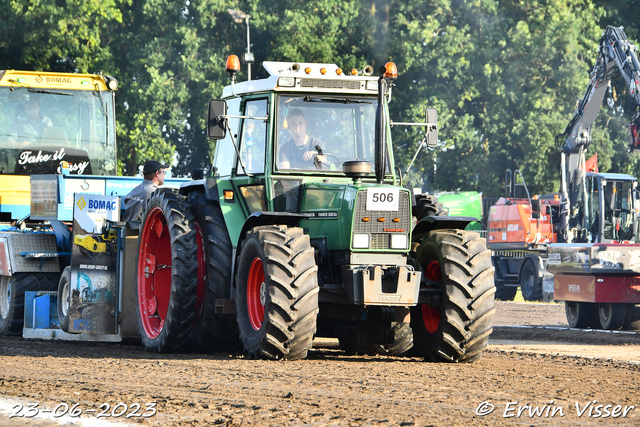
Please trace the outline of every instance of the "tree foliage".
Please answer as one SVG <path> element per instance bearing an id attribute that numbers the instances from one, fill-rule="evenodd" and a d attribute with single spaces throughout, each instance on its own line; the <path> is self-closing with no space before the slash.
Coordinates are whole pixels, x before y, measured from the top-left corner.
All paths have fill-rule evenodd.
<path id="1" fill-rule="evenodd" d="M 0 11 L 0 68 L 90 72 L 102 72 L 116 77 L 120 83 L 117 98 L 119 173 L 136 174 L 139 165 L 151 158 L 172 162 L 176 175 L 187 175 L 194 169 L 210 166 L 215 145 L 204 134 L 207 101 L 220 95 L 229 78 L 223 67 L 228 53 L 242 54 L 246 49 L 246 24 L 234 22 L 226 9 L 237 8 L 250 14 L 254 78 L 265 76 L 259 65 L 264 60 L 336 63 L 345 69 L 379 66 L 391 59 L 397 63 L 400 75 L 393 93 L 391 110 L 394 121 L 424 120 L 425 107 L 436 107 L 439 114 L 439 147 L 421 151 L 407 176 L 407 181 L 426 190 L 481 190 L 487 195 L 501 195 L 505 169 L 521 169 L 532 192 L 541 193 L 559 189 L 559 158 L 554 137 L 563 130 L 575 112 L 576 101 L 583 96 L 597 53 L 598 42 L 605 25 L 623 25 L 632 41 L 640 34 L 634 19 L 640 12 L 638 0 L 548 0 L 520 1 L 508 0 L 317 0 L 312 3 L 288 0 L 31 0 L 9 0 Z M 628 114 L 633 106 L 625 103 L 625 87 L 616 84 L 616 109 L 604 108 L 599 116 L 590 153 L 598 152 L 601 170 L 640 174 L 640 160 L 626 152 Z M 404 173 L 424 136 L 418 128 L 394 128 L 395 160 Z M 246 79 L 245 63 L 239 79 Z"/>

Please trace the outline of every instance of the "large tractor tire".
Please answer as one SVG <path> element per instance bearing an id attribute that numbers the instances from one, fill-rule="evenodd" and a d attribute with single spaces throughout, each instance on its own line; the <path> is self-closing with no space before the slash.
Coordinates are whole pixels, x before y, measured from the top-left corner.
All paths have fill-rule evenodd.
<path id="1" fill-rule="evenodd" d="M 136 289 L 137 301 L 136 308 L 138 316 L 139 330 L 143 345 L 149 351 L 162 353 L 171 352 L 181 352 L 187 350 L 189 335 L 197 318 L 197 287 L 198 283 L 197 234 L 191 208 L 183 197 L 175 189 L 162 188 L 153 193 L 148 202 L 145 217 L 142 223 L 138 255 Z"/>
<path id="2" fill-rule="evenodd" d="M 442 203 L 438 202 L 437 196 L 422 194 L 416 196 L 416 205 L 412 209 L 413 216 L 419 221 L 424 218 L 430 216 L 447 216 L 447 213 L 444 209 Z"/>
<path id="3" fill-rule="evenodd" d="M 568 323 L 571 328 L 596 328 L 600 327 L 597 304 L 593 303 L 569 301 L 565 301 L 565 310 Z"/>
<path id="4" fill-rule="evenodd" d="M 24 308 L 25 292 L 30 291 L 52 291 L 57 289 L 58 281 L 60 277 L 60 273 L 41 273 L 28 272 L 24 273 L 16 273 L 12 276 L 0 276 L 0 334 L 13 335 L 21 335 L 23 330 L 24 318 Z"/>
<path id="5" fill-rule="evenodd" d="M 58 288 L 57 310 L 60 326 L 64 332 L 68 332 L 69 326 L 69 311 L 71 304 L 71 291 L 70 287 L 71 277 L 71 273 L 70 266 L 66 266 L 60 277 Z"/>
<path id="6" fill-rule="evenodd" d="M 520 274 L 521 282 L 520 286 L 523 298 L 527 301 L 537 301 L 542 300 L 542 281 L 538 274 L 537 268 L 533 260 L 530 258 L 523 263 Z"/>
<path id="7" fill-rule="evenodd" d="M 618 330 L 622 329 L 625 323 L 626 317 L 627 304 L 621 303 L 604 303 L 602 304 L 598 304 L 598 314 L 601 328 L 607 330 Z"/>
<path id="8" fill-rule="evenodd" d="M 415 254 L 430 285 L 440 292 L 440 306 L 436 307 L 426 304 L 419 304 L 411 309 L 411 324 L 413 331 L 413 352 L 420 354 L 428 361 L 471 362 L 479 359 L 487 345 L 489 336 L 492 331 L 492 321 L 495 310 L 494 305 L 495 290 L 494 275 L 490 252 L 486 247 L 485 240 L 476 233 L 462 230 L 449 229 L 432 231 L 424 237 Z"/>
<path id="9" fill-rule="evenodd" d="M 236 301 L 237 319 L 240 335 L 245 350 L 251 358 L 285 359 L 290 360 L 305 358 L 312 345 L 312 340 L 317 328 L 318 294 L 317 268 L 314 257 L 314 252 L 308 235 L 304 235 L 302 228 L 282 226 L 259 226 L 249 231 L 241 245 L 237 273 L 237 290 Z"/>
<path id="10" fill-rule="evenodd" d="M 204 284 L 202 305 L 195 332 L 195 350 L 209 353 L 223 351 L 231 352 L 242 348 L 238 333 L 238 327 L 235 315 L 216 313 L 215 304 L 217 298 L 229 298 L 232 272 L 232 246 L 227 228 L 220 207 L 208 201 L 203 193 L 194 192 L 189 195 L 188 201 L 192 208 L 199 234 L 198 238 L 202 244 L 198 243 L 198 258 L 201 263 L 199 270 L 200 279 Z"/>

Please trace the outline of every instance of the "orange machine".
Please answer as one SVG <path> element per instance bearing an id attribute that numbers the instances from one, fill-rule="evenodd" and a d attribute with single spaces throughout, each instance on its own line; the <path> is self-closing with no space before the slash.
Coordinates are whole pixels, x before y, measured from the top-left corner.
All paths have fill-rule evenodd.
<path id="1" fill-rule="evenodd" d="M 552 198 L 546 198 L 535 195 L 531 200 L 525 199 L 500 198 L 496 204 L 491 209 L 489 224 L 489 243 L 492 247 L 506 249 L 533 249 L 540 245 L 558 242 L 552 221 L 554 217 L 557 219 L 559 203 L 559 196 L 554 194 Z"/>
<path id="2" fill-rule="evenodd" d="M 531 197 L 519 171 L 512 174 L 509 169 L 506 174 L 505 197 L 500 198 L 490 210 L 487 245 L 492 251 L 492 257 L 495 269 L 496 298 L 504 300 L 513 300 L 519 285 L 525 300 L 538 300 L 542 298 L 542 278 L 546 268 L 546 249 L 548 244 L 557 242 L 560 202 L 558 193 Z M 517 183 L 517 176 L 521 182 Z"/>

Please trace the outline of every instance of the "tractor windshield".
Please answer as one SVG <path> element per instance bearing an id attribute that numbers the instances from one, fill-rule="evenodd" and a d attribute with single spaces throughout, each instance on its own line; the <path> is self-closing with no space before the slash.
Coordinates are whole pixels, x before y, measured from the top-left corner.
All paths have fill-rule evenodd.
<path id="1" fill-rule="evenodd" d="M 360 160 L 374 163 L 375 118 L 378 103 L 376 98 L 362 98 L 318 95 L 308 96 L 280 96 L 278 101 L 277 122 L 277 133 L 276 168 L 281 171 L 295 170 L 314 171 L 325 173 L 342 172 L 342 164 L 347 161 Z"/>
<path id="2" fill-rule="evenodd" d="M 30 175 L 35 174 L 49 174 L 59 172 L 60 161 L 68 161 L 71 174 L 116 175 L 115 119 L 112 92 L 105 91 L 101 93 L 93 90 L 41 89 L 26 87 L 0 87 L 0 174 Z"/>

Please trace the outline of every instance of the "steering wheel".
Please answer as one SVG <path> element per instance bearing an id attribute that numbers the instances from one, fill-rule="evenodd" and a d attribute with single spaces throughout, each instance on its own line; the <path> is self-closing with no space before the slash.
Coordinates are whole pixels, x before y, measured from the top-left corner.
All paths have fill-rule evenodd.
<path id="1" fill-rule="evenodd" d="M 313 157 L 316 168 L 321 169 L 323 164 L 322 162 L 318 161 L 317 157 L 320 156 L 324 156 L 327 161 L 327 166 L 331 166 L 328 162 L 329 158 L 332 158 L 334 162 L 335 160 L 335 165 L 336 167 L 340 165 L 341 165 L 342 161 L 336 156 L 330 153 L 319 150 L 317 154 Z"/>

